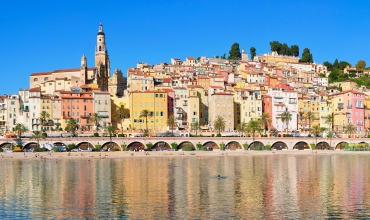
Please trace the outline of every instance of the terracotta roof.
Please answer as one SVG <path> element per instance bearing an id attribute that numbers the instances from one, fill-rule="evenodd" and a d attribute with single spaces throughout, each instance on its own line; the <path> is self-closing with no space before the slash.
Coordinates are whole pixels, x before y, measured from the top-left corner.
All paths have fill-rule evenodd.
<path id="1" fill-rule="evenodd" d="M 34 87 L 36 88 L 32 88 L 28 91 L 31 92 L 40 92 L 41 91 L 41 87 Z"/>
<path id="2" fill-rule="evenodd" d="M 170 83 L 171 82 L 171 78 L 163 78 L 163 83 Z"/>
<path id="3" fill-rule="evenodd" d="M 31 76 L 35 76 L 48 75 L 52 75 L 52 72 L 39 72 L 31 74 Z"/>

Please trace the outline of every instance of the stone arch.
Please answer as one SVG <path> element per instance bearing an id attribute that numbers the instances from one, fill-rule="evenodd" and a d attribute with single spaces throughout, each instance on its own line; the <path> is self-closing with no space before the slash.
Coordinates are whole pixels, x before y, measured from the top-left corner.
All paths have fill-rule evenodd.
<path id="1" fill-rule="evenodd" d="M 116 142 L 112 141 L 110 141 L 105 143 L 101 146 L 101 150 L 106 151 L 122 151 L 122 149 L 120 145 Z"/>
<path id="2" fill-rule="evenodd" d="M 336 143 L 335 150 L 339 149 L 342 150 L 344 146 L 345 145 L 349 143 L 342 141 L 343 142 L 339 142 L 337 145 Z"/>
<path id="3" fill-rule="evenodd" d="M 95 147 L 94 145 L 89 142 L 83 141 L 85 142 L 81 142 L 76 145 L 76 148 L 78 148 L 82 150 L 88 150 L 90 147 L 90 149 L 94 149 Z"/>
<path id="4" fill-rule="evenodd" d="M 164 149 L 167 150 L 171 150 L 171 148 L 170 144 L 166 143 L 168 142 L 163 141 L 159 141 L 155 143 L 152 147 L 152 149 L 156 149 L 157 151 L 164 150 Z"/>
<path id="5" fill-rule="evenodd" d="M 66 144 L 62 142 L 54 142 L 54 145 L 57 146 L 63 146 L 67 147 L 67 144 Z"/>
<path id="6" fill-rule="evenodd" d="M 294 146 L 293 149 L 304 150 L 308 149 L 308 150 L 312 148 L 310 146 L 307 142 L 303 141 L 301 141 L 297 142 Z"/>
<path id="7" fill-rule="evenodd" d="M 192 147 L 194 151 L 195 147 L 194 144 L 188 141 L 184 141 L 182 142 L 179 144 L 178 144 L 177 148 L 178 150 L 183 149 L 183 148 L 188 146 L 192 146 Z"/>
<path id="8" fill-rule="evenodd" d="M 205 147 L 213 150 L 220 149 L 218 144 L 212 141 L 209 141 L 205 142 L 201 145 Z"/>
<path id="9" fill-rule="evenodd" d="M 12 143 L 8 142 L 3 142 L 5 143 L 0 144 L 1 153 L 2 152 L 4 147 L 5 148 L 13 149 L 14 146 L 16 146 Z"/>
<path id="10" fill-rule="evenodd" d="M 330 149 L 330 145 L 326 142 L 325 141 L 321 141 L 318 143 L 317 144 L 315 148 L 316 149 L 321 150 L 325 150 Z"/>
<path id="11" fill-rule="evenodd" d="M 235 150 L 238 149 L 242 149 L 242 146 L 239 142 L 235 141 L 231 141 L 227 143 L 225 147 L 225 149 Z"/>
<path id="12" fill-rule="evenodd" d="M 130 143 L 126 146 L 126 150 L 127 149 L 132 151 L 136 149 L 140 150 L 144 150 L 146 148 L 144 144 L 141 142 L 138 141 L 134 141 Z"/>
<path id="13" fill-rule="evenodd" d="M 271 149 L 280 150 L 284 149 L 288 149 L 288 147 L 286 143 L 281 141 L 278 141 L 274 143 L 271 147 Z"/>
<path id="14" fill-rule="evenodd" d="M 26 144 L 25 144 L 22 149 L 22 150 L 27 149 L 33 149 L 37 148 L 38 145 L 37 142 L 30 142 Z"/>
<path id="15" fill-rule="evenodd" d="M 248 148 L 252 150 L 254 149 L 254 147 L 260 146 L 264 146 L 264 144 L 260 141 L 256 141 L 252 142 L 251 144 L 249 144 Z"/>

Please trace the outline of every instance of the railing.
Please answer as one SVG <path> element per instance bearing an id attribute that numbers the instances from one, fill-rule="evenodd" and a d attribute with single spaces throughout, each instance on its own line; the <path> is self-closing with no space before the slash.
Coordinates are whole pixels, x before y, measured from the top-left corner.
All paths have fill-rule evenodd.
<path id="1" fill-rule="evenodd" d="M 363 109 L 365 107 L 363 106 L 356 105 L 355 107 L 358 108 Z"/>
<path id="2" fill-rule="evenodd" d="M 351 109 L 352 108 L 352 104 L 347 104 L 347 109 Z"/>
<path id="3" fill-rule="evenodd" d="M 339 109 L 343 109 L 343 104 L 338 104 L 337 108 Z"/>
<path id="4" fill-rule="evenodd" d="M 189 103 L 185 102 L 184 101 L 183 106 L 187 106 L 188 104 Z"/>

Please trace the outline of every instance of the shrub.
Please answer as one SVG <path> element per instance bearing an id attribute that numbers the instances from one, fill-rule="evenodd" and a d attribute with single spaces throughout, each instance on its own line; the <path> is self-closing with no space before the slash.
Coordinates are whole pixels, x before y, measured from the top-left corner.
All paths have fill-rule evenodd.
<path id="1" fill-rule="evenodd" d="M 189 145 L 187 145 L 183 147 L 182 150 L 185 151 L 191 151 L 195 150 L 193 146 Z"/>
<path id="2" fill-rule="evenodd" d="M 223 136 L 219 133 L 215 136 L 217 137 L 221 137 Z"/>
<path id="3" fill-rule="evenodd" d="M 311 143 L 310 145 L 312 150 L 314 150 L 316 145 L 315 143 Z"/>
<path id="4" fill-rule="evenodd" d="M 54 152 L 59 152 L 59 151 L 58 147 L 53 147 L 52 150 Z"/>
<path id="5" fill-rule="evenodd" d="M 73 144 L 68 144 L 67 148 L 68 148 L 69 151 L 71 151 L 71 150 L 76 148 L 76 145 L 72 143 Z"/>
<path id="6" fill-rule="evenodd" d="M 49 150 L 46 148 L 36 148 L 35 147 L 34 152 L 46 152 Z"/>
<path id="7" fill-rule="evenodd" d="M 260 150 L 258 151 L 267 150 L 271 150 L 271 147 L 266 145 L 267 146 L 257 146 L 252 149 L 255 150 Z"/>
<path id="8" fill-rule="evenodd" d="M 307 137 L 311 137 L 311 133 L 310 135 L 309 133 Z"/>
<path id="9" fill-rule="evenodd" d="M 96 132 L 92 135 L 94 135 L 94 137 L 99 137 L 99 133 Z"/>
<path id="10" fill-rule="evenodd" d="M 59 131 L 63 131 L 63 130 L 60 126 Z"/>
<path id="11" fill-rule="evenodd" d="M 118 137 L 125 137 L 125 134 L 118 134 Z"/>
<path id="12" fill-rule="evenodd" d="M 113 149 L 113 151 L 121 151 L 121 150 L 118 145 L 115 145 Z"/>
<path id="13" fill-rule="evenodd" d="M 248 150 L 249 143 L 248 145 L 248 143 L 244 143 L 243 146 L 244 150 Z"/>
<path id="14" fill-rule="evenodd" d="M 370 138 L 370 134 L 366 137 L 369 138 Z"/>
<path id="15" fill-rule="evenodd" d="M 101 145 L 100 144 L 96 144 L 95 147 L 95 149 L 100 150 L 101 149 Z"/>
<path id="16" fill-rule="evenodd" d="M 207 151 L 207 147 L 202 145 L 199 149 L 198 147 L 198 150 L 203 151 Z"/>
<path id="17" fill-rule="evenodd" d="M 196 143 L 196 147 L 199 151 L 201 149 L 203 145 L 199 143 L 197 145 Z"/>
<path id="18" fill-rule="evenodd" d="M 127 145 L 126 144 L 122 144 L 121 147 L 123 151 L 128 151 Z"/>
<path id="19" fill-rule="evenodd" d="M 146 144 L 147 149 L 151 149 L 153 146 L 153 144 L 149 142 L 149 143 Z"/>
<path id="20" fill-rule="evenodd" d="M 220 150 L 224 150 L 225 149 L 225 145 L 226 144 L 222 143 L 220 145 Z"/>
<path id="21" fill-rule="evenodd" d="M 43 138 L 46 138 L 47 137 L 47 133 L 45 132 L 43 132 L 42 135 Z"/>
<path id="22" fill-rule="evenodd" d="M 171 143 L 171 147 L 172 149 L 176 149 L 178 145 L 178 144 L 174 142 L 175 143 Z"/>

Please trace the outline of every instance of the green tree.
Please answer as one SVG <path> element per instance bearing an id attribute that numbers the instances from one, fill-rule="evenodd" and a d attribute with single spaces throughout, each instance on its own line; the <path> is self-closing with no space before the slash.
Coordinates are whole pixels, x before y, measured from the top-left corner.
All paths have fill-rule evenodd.
<path id="1" fill-rule="evenodd" d="M 174 136 L 174 128 L 177 124 L 175 118 L 175 117 L 176 116 L 172 115 L 168 117 L 167 121 L 167 125 L 170 127 L 172 132 L 172 136 Z"/>
<path id="2" fill-rule="evenodd" d="M 332 114 L 328 114 L 324 119 L 325 124 L 328 124 L 328 131 L 330 132 L 334 123 L 334 118 Z"/>
<path id="3" fill-rule="evenodd" d="M 344 131 L 348 136 L 350 139 L 352 136 L 356 131 L 355 126 L 351 123 L 348 124 L 344 127 Z"/>
<path id="4" fill-rule="evenodd" d="M 119 108 L 118 106 L 114 112 L 113 116 L 114 120 L 120 120 L 121 122 L 121 134 L 123 134 L 123 124 L 126 117 L 127 117 L 125 113 L 124 105 L 121 105 Z"/>
<path id="5" fill-rule="evenodd" d="M 332 138 L 333 138 L 335 134 L 334 131 L 330 130 L 327 135 L 327 138 L 329 138 L 330 148 L 332 147 Z"/>
<path id="6" fill-rule="evenodd" d="M 236 128 L 236 129 L 240 134 L 241 132 L 242 137 L 245 132 L 247 124 L 245 122 L 241 122 L 243 123 L 238 124 Z"/>
<path id="7" fill-rule="evenodd" d="M 23 126 L 25 125 L 21 123 L 17 123 L 14 129 L 14 132 L 15 130 L 18 134 L 18 138 L 21 139 L 22 132 L 23 134 L 26 130 L 25 126 Z"/>
<path id="8" fill-rule="evenodd" d="M 310 54 L 310 49 L 306 48 L 305 48 L 302 54 L 302 58 L 298 61 L 300 62 L 311 63 L 313 63 L 313 57 L 311 53 Z"/>
<path id="9" fill-rule="evenodd" d="M 231 47 L 231 48 L 229 52 L 230 55 L 229 55 L 228 59 L 239 59 L 241 58 L 241 54 L 240 50 L 239 45 L 238 43 L 234 43 Z"/>
<path id="10" fill-rule="evenodd" d="M 139 118 L 145 118 L 146 127 L 145 136 L 149 136 L 148 123 L 148 118 L 151 118 L 152 117 L 152 113 L 147 109 L 145 109 L 141 111 L 140 114 Z"/>
<path id="11" fill-rule="evenodd" d="M 91 120 L 93 121 L 95 128 L 96 131 L 100 125 L 101 120 L 102 118 L 99 113 L 93 113 L 91 116 Z"/>
<path id="12" fill-rule="evenodd" d="M 333 68 L 335 69 L 339 69 L 339 64 L 338 59 L 335 59 L 334 63 L 333 64 Z"/>
<path id="13" fill-rule="evenodd" d="M 76 130 L 77 132 L 78 125 L 75 119 L 72 118 L 67 121 L 67 125 L 65 130 L 69 132 L 71 132 L 71 136 L 75 136 L 76 134 Z"/>
<path id="14" fill-rule="evenodd" d="M 298 45 L 292 45 L 290 49 L 290 52 L 291 56 L 298 57 L 299 55 L 299 49 Z"/>
<path id="15" fill-rule="evenodd" d="M 271 122 L 271 118 L 269 114 L 265 113 L 261 113 L 263 114 L 261 115 L 260 120 L 263 126 L 264 134 L 266 134 L 267 129 L 268 131 L 268 126 Z"/>
<path id="16" fill-rule="evenodd" d="M 364 70 L 366 66 L 366 62 L 364 60 L 360 60 L 356 63 L 355 68 L 356 66 L 356 70 L 360 71 Z"/>
<path id="17" fill-rule="evenodd" d="M 114 127 L 112 125 L 108 125 L 106 128 L 106 130 L 104 134 L 104 135 L 108 135 L 110 139 L 110 142 L 112 142 L 112 138 L 115 134 L 116 133 Z"/>
<path id="18" fill-rule="evenodd" d="M 224 53 L 222 57 L 221 55 L 221 59 L 226 59 L 226 54 Z"/>
<path id="19" fill-rule="evenodd" d="M 250 48 L 251 60 L 253 60 L 256 55 L 256 48 L 254 47 L 252 47 Z"/>
<path id="20" fill-rule="evenodd" d="M 340 61 L 339 64 L 339 69 L 344 70 L 344 68 L 348 67 L 347 66 L 351 67 L 353 66 L 349 63 L 345 61 Z"/>
<path id="21" fill-rule="evenodd" d="M 324 132 L 322 131 L 325 131 L 325 128 L 320 127 L 320 125 L 314 125 L 310 130 L 311 133 L 315 135 L 316 143 L 315 147 L 316 145 L 317 147 L 317 140 L 318 136 L 322 136 L 320 135 Z"/>
<path id="22" fill-rule="evenodd" d="M 46 124 L 45 124 L 50 118 L 50 114 L 48 112 L 44 111 L 43 110 L 40 114 L 40 118 L 41 126 L 43 127 L 48 125 Z"/>
<path id="23" fill-rule="evenodd" d="M 261 133 L 263 129 L 262 126 L 262 122 L 259 120 L 252 120 L 248 122 L 246 128 L 246 133 L 251 134 L 252 136 L 253 144 L 253 148 L 254 146 L 255 137 L 256 133 Z"/>
<path id="24" fill-rule="evenodd" d="M 288 132 L 288 125 L 289 123 L 292 119 L 292 115 L 287 109 L 282 113 L 281 114 L 281 121 L 284 123 L 286 123 L 286 132 Z"/>
<path id="25" fill-rule="evenodd" d="M 281 45 L 280 52 L 279 54 L 284 55 L 290 55 L 290 49 L 286 43 L 285 43 Z"/>
<path id="26" fill-rule="evenodd" d="M 322 64 L 325 66 L 326 66 L 328 71 L 331 71 L 333 68 L 333 64 L 327 61 L 326 61 Z"/>
<path id="27" fill-rule="evenodd" d="M 276 52 L 280 53 L 281 47 L 282 46 L 281 43 L 280 43 L 277 41 L 274 41 L 270 42 L 270 47 L 272 52 L 276 51 Z"/>
<path id="28" fill-rule="evenodd" d="M 39 141 L 42 139 L 45 139 L 45 137 L 43 136 L 41 131 L 33 131 L 33 132 L 30 138 L 31 140 L 33 139 L 37 141 L 37 145 L 39 149 L 40 147 Z"/>
<path id="29" fill-rule="evenodd" d="M 226 125 L 226 123 L 223 117 L 219 115 L 218 115 L 215 120 L 214 123 L 214 128 L 218 133 L 219 134 L 225 129 Z"/>
<path id="30" fill-rule="evenodd" d="M 196 135 L 197 137 L 197 133 L 200 128 L 200 124 L 197 120 L 196 122 L 191 123 L 191 129 L 195 131 L 196 133 L 195 137 Z"/>
<path id="31" fill-rule="evenodd" d="M 310 111 L 306 112 L 304 117 L 307 121 L 308 119 L 309 126 L 308 128 L 310 132 L 311 128 L 311 123 L 314 117 L 314 113 Z"/>

